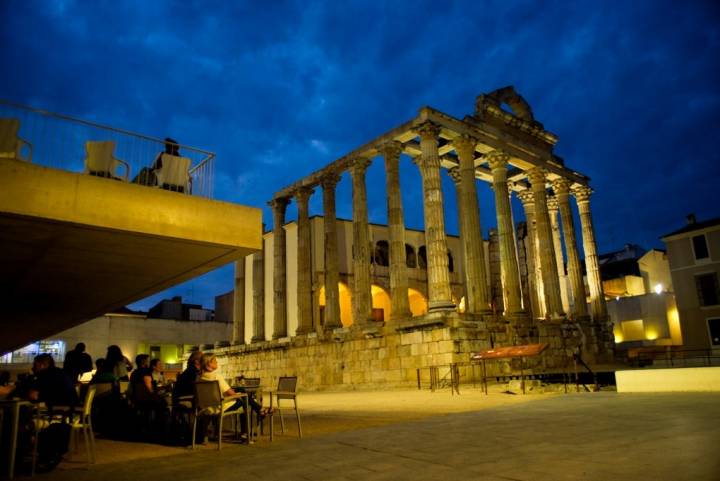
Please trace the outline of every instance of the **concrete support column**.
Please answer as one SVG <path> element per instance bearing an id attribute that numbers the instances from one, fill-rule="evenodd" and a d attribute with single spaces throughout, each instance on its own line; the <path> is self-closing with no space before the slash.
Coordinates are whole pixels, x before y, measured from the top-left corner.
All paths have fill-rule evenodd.
<path id="1" fill-rule="evenodd" d="M 265 341 L 264 304 L 264 247 L 263 251 L 253 255 L 253 321 L 254 327 L 251 342 L 260 342 Z"/>
<path id="2" fill-rule="evenodd" d="M 389 239 L 389 264 L 391 308 L 390 317 L 391 321 L 408 318 L 412 315 L 409 307 L 408 290 L 408 279 L 406 257 L 404 218 L 399 178 L 399 158 L 402 151 L 402 145 L 398 142 L 390 142 L 381 147 L 385 159 Z"/>
<path id="3" fill-rule="evenodd" d="M 577 202 L 580 216 L 586 270 L 590 292 L 592 318 L 597 323 L 601 323 L 607 321 L 607 308 L 602 287 L 595 237 L 589 202 L 592 189 L 586 186 L 579 186 L 572 190 Z"/>
<path id="4" fill-rule="evenodd" d="M 232 344 L 245 344 L 245 257 L 234 262 L 234 280 L 233 303 L 233 321 Z"/>
<path id="5" fill-rule="evenodd" d="M 286 237 L 284 228 L 286 208 L 289 202 L 289 198 L 278 198 L 272 200 L 269 204 L 271 205 L 273 214 L 273 296 L 274 303 L 273 316 L 273 339 L 281 338 L 287 336 L 287 305 L 286 301 L 287 297 L 286 274 Z"/>
<path id="6" fill-rule="evenodd" d="M 473 314 L 488 314 L 490 310 L 490 295 L 488 287 L 488 270 L 485 264 L 484 245 L 481 226 L 475 174 L 475 151 L 477 140 L 468 136 L 462 136 L 455 139 L 453 143 L 460 161 L 459 174 L 458 205 L 460 220 L 461 241 L 464 257 L 466 280 L 466 312 Z"/>
<path id="7" fill-rule="evenodd" d="M 547 205 L 546 188 L 546 173 L 543 169 L 536 167 L 527 172 L 534 196 L 539 259 L 541 265 L 546 308 L 546 318 L 557 319 L 564 317 L 559 281 L 551 228 Z"/>
<path id="8" fill-rule="evenodd" d="M 427 258 L 428 284 L 428 312 L 451 311 L 456 309 L 451 296 L 450 280 L 448 262 L 448 250 L 446 240 L 440 170 L 440 161 L 438 151 L 438 136 L 440 132 L 440 126 L 427 122 L 419 126 L 416 130 L 420 136 L 421 155 L 414 159 L 420 169 L 423 183 L 424 201 L 424 220 Z"/>
<path id="9" fill-rule="evenodd" d="M 586 295 L 582 272 L 576 240 L 574 221 L 569 200 L 571 182 L 563 177 L 554 181 L 552 185 L 558 202 L 563 230 L 565 246 L 568 260 L 568 276 L 569 276 L 573 302 L 573 319 L 578 320 L 588 316 L 588 312 L 586 302 Z"/>
<path id="10" fill-rule="evenodd" d="M 309 199 L 313 192 L 313 189 L 305 187 L 298 189 L 295 193 L 295 198 L 297 203 L 298 215 L 298 236 L 297 259 L 297 308 L 298 326 L 296 332 L 297 335 L 302 335 L 313 331 L 312 295 L 311 234 L 309 215 Z"/>
<path id="11" fill-rule="evenodd" d="M 364 158 L 358 158 L 350 168 L 352 179 L 353 233 L 353 266 L 354 276 L 352 306 L 353 312 L 353 326 L 360 328 L 369 324 L 372 320 L 371 271 L 370 259 L 371 253 L 371 246 L 369 232 L 365 173 L 371 162 Z"/>
<path id="12" fill-rule="evenodd" d="M 568 292 L 567 278 L 563 253 L 560 226 L 558 219 L 559 205 L 555 196 L 551 195 L 547 195 L 547 205 L 551 228 L 559 282 L 560 286 L 560 291 L 563 309 L 566 313 L 570 312 L 570 296 Z"/>
<path id="13" fill-rule="evenodd" d="M 526 257 L 527 261 L 528 283 L 529 291 L 527 296 L 530 302 L 530 308 L 534 318 L 544 317 L 544 303 L 542 297 L 541 284 L 542 280 L 537 260 L 537 242 L 534 197 L 530 190 L 525 190 L 518 193 L 518 197 L 521 201 L 525 213 L 527 233 L 527 240 L 526 245 L 527 253 Z"/>
<path id="14" fill-rule="evenodd" d="M 516 247 L 510 201 L 508 194 L 507 171 L 509 156 L 498 150 L 485 154 L 493 174 L 493 190 L 495 195 L 498 237 L 505 304 L 505 316 L 516 316 L 526 314 L 521 305 L 521 291 Z"/>
<path id="15" fill-rule="evenodd" d="M 325 298 L 326 302 L 324 314 L 324 329 L 332 329 L 341 327 L 339 297 L 339 269 L 336 210 L 335 189 L 340 177 L 336 172 L 325 175 L 321 182 L 323 194 L 325 249 Z"/>

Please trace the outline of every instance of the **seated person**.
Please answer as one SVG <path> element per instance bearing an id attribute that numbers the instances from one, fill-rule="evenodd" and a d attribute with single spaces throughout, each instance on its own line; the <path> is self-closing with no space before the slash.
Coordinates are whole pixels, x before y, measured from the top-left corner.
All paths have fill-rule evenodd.
<path id="1" fill-rule="evenodd" d="M 177 378 L 172 392 L 173 406 L 180 406 L 188 408 L 192 408 L 192 402 L 182 401 L 178 398 L 189 396 L 194 396 L 194 385 L 200 378 L 202 371 L 202 363 L 203 353 L 200 351 L 193 351 L 188 359 L 186 368 Z"/>
<path id="2" fill-rule="evenodd" d="M 59 406 L 72 408 L 77 405 L 78 399 L 73 380 L 61 369 L 56 367 L 52 355 L 45 353 L 35 357 L 32 370 L 35 376 L 34 380 L 27 390 L 27 398 L 31 401 L 35 401 L 44 402 L 52 412 L 53 407 Z"/>
<path id="3" fill-rule="evenodd" d="M 130 384 L 129 389 L 131 393 L 130 396 L 131 401 L 138 407 L 146 407 L 151 408 L 164 407 L 162 400 L 158 395 L 152 383 L 152 372 L 149 366 L 150 356 L 146 354 L 140 354 L 136 356 L 136 369 L 132 371 L 130 378 Z"/>
<path id="4" fill-rule="evenodd" d="M 163 371 L 163 365 L 160 359 L 152 359 L 150 362 L 150 369 L 151 367 L 153 385 L 155 386 L 156 390 L 165 386 L 166 382 Z"/>

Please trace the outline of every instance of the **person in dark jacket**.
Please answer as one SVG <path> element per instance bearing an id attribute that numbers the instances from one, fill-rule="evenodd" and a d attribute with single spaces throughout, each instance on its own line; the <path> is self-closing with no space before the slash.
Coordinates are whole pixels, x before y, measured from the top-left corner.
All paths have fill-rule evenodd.
<path id="1" fill-rule="evenodd" d="M 91 356 L 85 352 L 86 348 L 85 343 L 79 342 L 73 350 L 67 353 L 63 365 L 63 369 L 75 383 L 81 375 L 86 372 L 92 371 L 93 365 Z"/>

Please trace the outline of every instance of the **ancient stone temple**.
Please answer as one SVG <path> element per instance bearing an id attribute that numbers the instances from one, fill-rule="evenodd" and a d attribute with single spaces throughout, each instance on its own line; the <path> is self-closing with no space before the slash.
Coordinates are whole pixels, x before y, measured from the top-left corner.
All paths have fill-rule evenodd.
<path id="1" fill-rule="evenodd" d="M 535 369 L 560 370 L 575 349 L 590 363 L 604 361 L 612 355 L 612 337 L 600 278 L 590 204 L 591 191 L 587 177 L 566 166 L 552 151 L 558 138 L 535 120 L 530 106 L 511 86 L 478 96 L 474 114 L 458 119 L 426 106 L 413 118 L 278 192 L 272 197 L 273 229 L 265 235 L 263 251 L 237 263 L 234 299 L 235 337 L 231 346 L 216 349 L 228 377 L 241 374 L 270 380 L 282 375 L 298 375 L 301 387 L 311 388 L 416 383 L 418 369 L 468 362 L 471 352 L 498 346 L 545 342 L 551 346 Z M 403 154 L 411 157 L 421 174 L 425 231 L 405 229 L 400 188 L 399 158 Z M 388 223 L 387 227 L 368 223 L 366 169 L 374 161 L 385 163 Z M 441 170 L 446 169 L 456 185 L 460 237 L 446 235 Z M 352 221 L 337 220 L 335 188 L 346 172 L 352 179 Z M 487 182 L 495 195 L 495 206 L 478 206 L 477 189 Z M 572 204 L 577 204 L 586 274 L 582 270 Z M 322 195 L 323 215 L 311 217 L 307 204 L 312 195 Z M 515 195 L 522 204 L 526 219 L 513 219 L 511 200 Z M 484 241 L 481 222 L 493 215 L 497 224 Z M 297 221 L 286 222 L 286 208 L 291 201 L 297 203 Z"/>

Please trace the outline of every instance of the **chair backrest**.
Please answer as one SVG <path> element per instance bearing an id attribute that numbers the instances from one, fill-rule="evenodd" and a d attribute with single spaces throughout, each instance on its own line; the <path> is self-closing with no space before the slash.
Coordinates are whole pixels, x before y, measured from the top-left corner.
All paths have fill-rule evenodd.
<path id="1" fill-rule="evenodd" d="M 92 385 L 95 386 L 96 392 L 95 396 L 98 397 L 111 393 L 113 390 L 114 384 L 110 382 L 105 382 L 107 383 L 97 383 Z"/>
<path id="2" fill-rule="evenodd" d="M 90 385 L 87 391 L 84 402 L 83 409 L 83 416 L 90 416 L 91 412 L 92 404 L 96 394 L 96 385 Z"/>
<path id="3" fill-rule="evenodd" d="M 16 158 L 19 150 L 20 146 L 17 136 L 19 130 L 20 122 L 18 119 L 10 118 L 0 118 L 0 158 Z"/>
<path id="4" fill-rule="evenodd" d="M 119 387 L 119 392 L 122 396 L 122 394 L 126 394 L 128 390 L 130 384 L 129 381 L 119 381 L 118 385 Z"/>
<path id="5" fill-rule="evenodd" d="M 261 378 L 244 378 L 244 380 L 243 385 L 247 388 L 256 388 L 260 387 L 261 382 Z"/>
<path id="6" fill-rule="evenodd" d="M 293 397 L 296 391 L 297 381 L 297 376 L 291 377 L 279 377 L 277 392 L 292 393 L 289 397 L 288 395 L 278 394 L 278 399 Z"/>
<path id="7" fill-rule="evenodd" d="M 106 174 L 109 176 L 113 176 L 117 164 L 113 156 L 115 145 L 115 141 L 87 141 L 86 145 L 85 172 Z"/>
<path id="8" fill-rule="evenodd" d="M 191 159 L 187 157 L 181 157 L 168 154 L 162 154 L 161 159 L 162 167 L 155 172 L 157 179 L 158 186 L 162 187 L 165 184 L 173 186 L 178 186 L 187 189 L 189 178 L 189 171 L 191 164 Z"/>
<path id="9" fill-rule="evenodd" d="M 195 400 L 196 408 L 200 410 L 216 407 L 222 408 L 222 395 L 218 381 L 197 381 L 194 386 L 195 392 Z"/>

